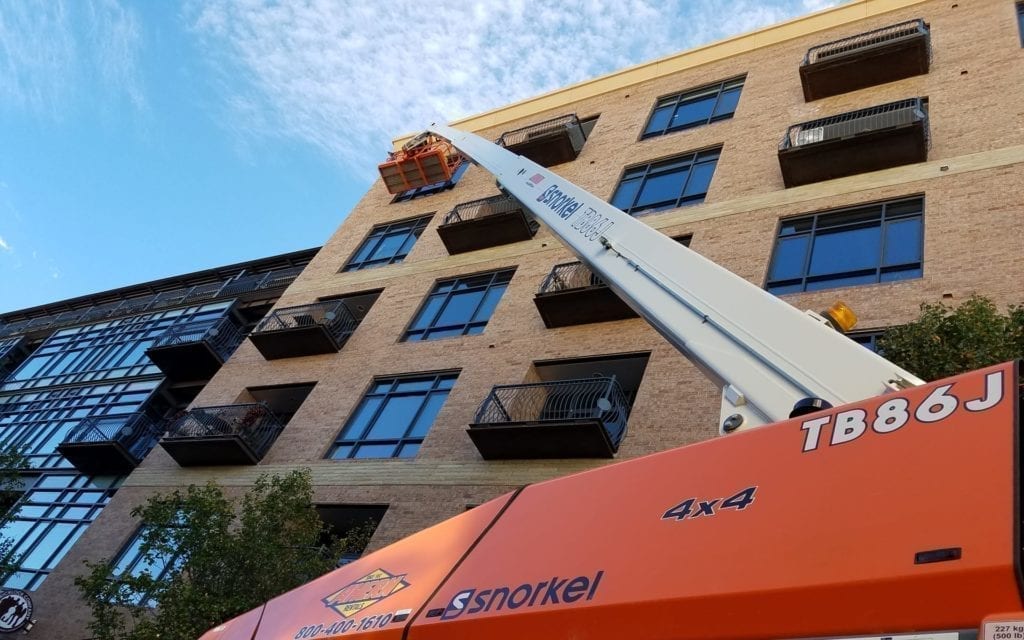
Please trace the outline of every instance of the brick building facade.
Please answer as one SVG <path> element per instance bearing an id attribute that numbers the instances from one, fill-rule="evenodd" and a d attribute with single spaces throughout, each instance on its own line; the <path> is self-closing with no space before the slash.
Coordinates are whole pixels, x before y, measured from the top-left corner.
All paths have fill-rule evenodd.
<path id="1" fill-rule="evenodd" d="M 773 290 L 799 308 L 822 309 L 840 297 L 858 312 L 865 335 L 914 318 L 921 302 L 959 302 L 977 292 L 1006 305 L 1024 299 L 1024 238 L 1014 231 L 1024 167 L 1018 5 L 1011 0 L 854 0 L 836 8 L 618 72 L 454 123 L 492 140 L 519 128 L 575 113 L 588 136 L 575 158 L 552 171 L 642 217 L 645 222 L 748 280 Z M 466 433 L 495 386 L 617 379 L 629 421 L 613 458 L 629 458 L 713 437 L 717 433 L 719 391 L 639 318 L 588 322 L 553 328 L 545 325 L 535 299 L 556 266 L 574 259 L 543 227 L 526 240 L 450 254 L 437 230 L 458 205 L 500 194 L 490 174 L 472 165 L 453 183 L 394 197 L 378 181 L 274 305 L 289 331 L 314 326 L 330 334 L 338 312 L 350 320 L 324 354 L 288 356 L 288 342 L 245 340 L 192 402 L 193 409 L 265 400 L 286 404 L 287 422 L 257 463 L 198 467 L 158 446 L 125 480 L 107 506 L 36 592 L 42 638 L 82 628 L 86 611 L 68 601 L 82 559 L 116 556 L 138 527 L 127 514 L 148 495 L 210 477 L 227 486 L 245 488 L 260 474 L 310 467 L 321 505 L 373 507 L 383 514 L 370 548 L 380 547 L 524 484 L 608 463 L 609 457 L 485 459 L 478 441 Z M 843 73 L 855 83 L 914 55 L 921 68 L 902 71 L 904 78 L 837 91 Z M 548 403 L 536 409 L 535 422 L 574 423 L 586 415 Z M 801 66 L 814 66 L 809 49 L 847 38 L 820 57 L 818 80 L 805 72 L 811 95 L 801 82 Z M 674 203 L 658 197 L 664 182 L 675 190 Z M 636 192 L 623 191 L 640 169 Z M 381 412 L 392 405 L 396 412 L 393 424 Z M 870 118 L 895 117 L 879 128 Z M 814 176 L 823 167 L 841 177 Z M 400 409 L 398 398 L 406 398 L 414 409 Z M 858 148 L 865 135 L 880 136 Z"/>

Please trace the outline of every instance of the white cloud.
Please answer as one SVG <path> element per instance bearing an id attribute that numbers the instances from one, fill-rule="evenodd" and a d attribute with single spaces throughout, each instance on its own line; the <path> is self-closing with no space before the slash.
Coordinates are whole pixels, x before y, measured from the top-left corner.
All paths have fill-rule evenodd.
<path id="1" fill-rule="evenodd" d="M 309 0 L 282 3 L 259 0 L 198 0 L 185 11 L 189 24 L 217 71 L 225 93 L 225 117 L 231 127 L 254 137 L 281 136 L 311 143 L 348 166 L 366 170 L 369 156 L 380 160 L 395 135 L 419 130 L 434 120 L 452 120 L 643 61 L 783 20 L 806 11 L 797 0 L 577 0 L 554 3 L 531 0 L 494 2 L 458 0 L 390 0 L 386 2 L 344 2 Z"/>
<path id="2" fill-rule="evenodd" d="M 0 238 L 0 250 L 9 252 L 13 251 L 12 247 L 5 240 L 1 235 Z"/>
<path id="3" fill-rule="evenodd" d="M 804 9 L 809 12 L 818 11 L 835 6 L 846 0 L 802 0 L 802 4 Z"/>
<path id="4" fill-rule="evenodd" d="M 122 8 L 116 0 L 20 0 L 16 2 L 0 2 L 0 94 L 6 107 L 20 108 L 45 116 L 60 118 L 79 96 L 107 99 L 113 96 L 124 96 L 136 107 L 144 103 L 138 71 L 138 57 L 141 46 L 140 22 L 134 12 Z"/>

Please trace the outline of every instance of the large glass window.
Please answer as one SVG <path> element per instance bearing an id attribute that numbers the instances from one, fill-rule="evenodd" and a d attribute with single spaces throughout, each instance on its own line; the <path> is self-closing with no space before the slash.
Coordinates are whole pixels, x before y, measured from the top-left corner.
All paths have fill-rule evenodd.
<path id="1" fill-rule="evenodd" d="M 70 468 L 70 464 L 55 450 L 67 436 L 70 430 L 86 417 L 120 415 L 139 411 L 160 384 L 160 379 L 153 379 L 16 393 L 0 396 L 0 446 L 14 446 L 23 448 L 31 466 L 38 468 Z"/>
<path id="2" fill-rule="evenodd" d="M 406 257 L 429 222 L 432 216 L 428 215 L 413 219 L 375 226 L 367 237 L 348 261 L 342 271 L 353 271 L 399 263 Z"/>
<path id="3" fill-rule="evenodd" d="M 414 457 L 456 380 L 458 373 L 376 379 L 348 421 L 328 454 L 332 459 Z"/>
<path id="4" fill-rule="evenodd" d="M 4 584 L 5 587 L 33 590 L 39 586 L 109 501 L 121 478 L 47 474 L 41 476 L 26 494 L 13 518 L 0 532 L 4 538 L 12 540 L 13 545 L 7 559 L 19 564 L 19 570 L 11 575 Z"/>
<path id="5" fill-rule="evenodd" d="M 439 281 L 420 309 L 402 339 L 408 341 L 419 341 L 482 333 L 488 321 L 514 274 L 514 268 L 490 273 Z"/>
<path id="6" fill-rule="evenodd" d="M 644 130 L 642 138 L 650 138 L 672 132 L 707 124 L 732 117 L 738 102 L 745 78 L 741 77 L 662 98 L 658 100 Z"/>
<path id="7" fill-rule="evenodd" d="M 923 198 L 914 198 L 784 220 L 781 223 L 768 272 L 766 290 L 778 294 L 884 282 L 921 277 L 923 268 Z"/>
<path id="8" fill-rule="evenodd" d="M 143 552 L 143 543 L 148 527 L 144 525 L 138 529 L 134 536 L 128 542 L 114 561 L 111 568 L 111 579 L 115 581 L 125 576 L 136 577 L 146 574 L 155 581 L 169 580 L 180 567 L 181 557 L 177 554 L 165 554 L 151 550 L 147 553 Z M 127 595 L 130 602 L 137 605 L 144 603 L 151 607 L 157 604 L 150 599 L 150 593 L 144 592 L 134 592 Z"/>
<path id="9" fill-rule="evenodd" d="M 120 378 L 161 374 L 144 354 L 157 338 L 173 326 L 209 323 L 224 316 L 231 303 L 226 301 L 124 318 L 60 330 L 51 336 L 23 362 L 7 381 L 0 387 L 0 391 L 6 391 L 90 382 Z"/>
<path id="10" fill-rule="evenodd" d="M 469 162 L 464 161 L 456 170 L 449 180 L 436 183 L 408 190 L 397 195 L 393 198 L 392 203 L 402 202 L 452 189 L 468 168 Z"/>
<path id="11" fill-rule="evenodd" d="M 703 202 L 712 179 L 721 148 L 689 153 L 667 160 L 626 169 L 610 203 L 633 216 Z"/>

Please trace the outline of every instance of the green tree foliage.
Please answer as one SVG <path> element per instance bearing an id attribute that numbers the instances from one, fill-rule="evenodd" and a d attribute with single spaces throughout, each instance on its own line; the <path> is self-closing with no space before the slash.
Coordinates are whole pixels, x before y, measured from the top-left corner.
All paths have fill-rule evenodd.
<path id="1" fill-rule="evenodd" d="M 889 329 L 879 340 L 879 346 L 886 358 L 926 380 L 936 380 L 995 364 L 1024 357 L 1024 306 L 1011 306 L 1006 313 L 1001 313 L 994 303 L 985 297 L 973 296 L 954 308 L 940 304 L 923 304 L 920 315 L 914 322 Z"/>
<path id="2" fill-rule="evenodd" d="M 23 482 L 20 471 L 28 467 L 28 462 L 20 449 L 14 447 L 0 448 L 0 532 L 12 521 L 15 512 L 12 508 L 23 493 Z M 0 534 L 0 583 L 6 580 L 18 567 L 19 558 L 11 554 L 14 541 Z"/>
<path id="3" fill-rule="evenodd" d="M 323 546 L 323 525 L 313 505 L 309 470 L 302 470 L 283 476 L 261 477 L 238 505 L 233 503 L 214 482 L 152 497 L 132 512 L 144 524 L 141 551 L 149 562 L 161 563 L 169 558 L 177 570 L 163 580 L 146 572 L 115 577 L 109 560 L 87 564 L 89 572 L 75 581 L 93 613 L 89 628 L 97 640 L 194 640 L 210 628 L 334 568 L 338 559 L 345 551 L 362 551 L 374 529 L 371 522 Z"/>

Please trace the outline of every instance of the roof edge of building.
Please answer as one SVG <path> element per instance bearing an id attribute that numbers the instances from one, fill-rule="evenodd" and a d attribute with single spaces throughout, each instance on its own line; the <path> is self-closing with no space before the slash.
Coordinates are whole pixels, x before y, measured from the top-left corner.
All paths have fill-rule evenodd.
<path id="1" fill-rule="evenodd" d="M 563 87 L 494 109 L 452 121 L 452 125 L 471 131 L 478 131 L 634 85 L 818 32 L 923 3 L 928 0 L 851 0 L 842 4 L 800 16 L 749 32 L 676 53 Z M 416 134 L 410 133 L 395 138 L 393 142 L 396 149 Z"/>

